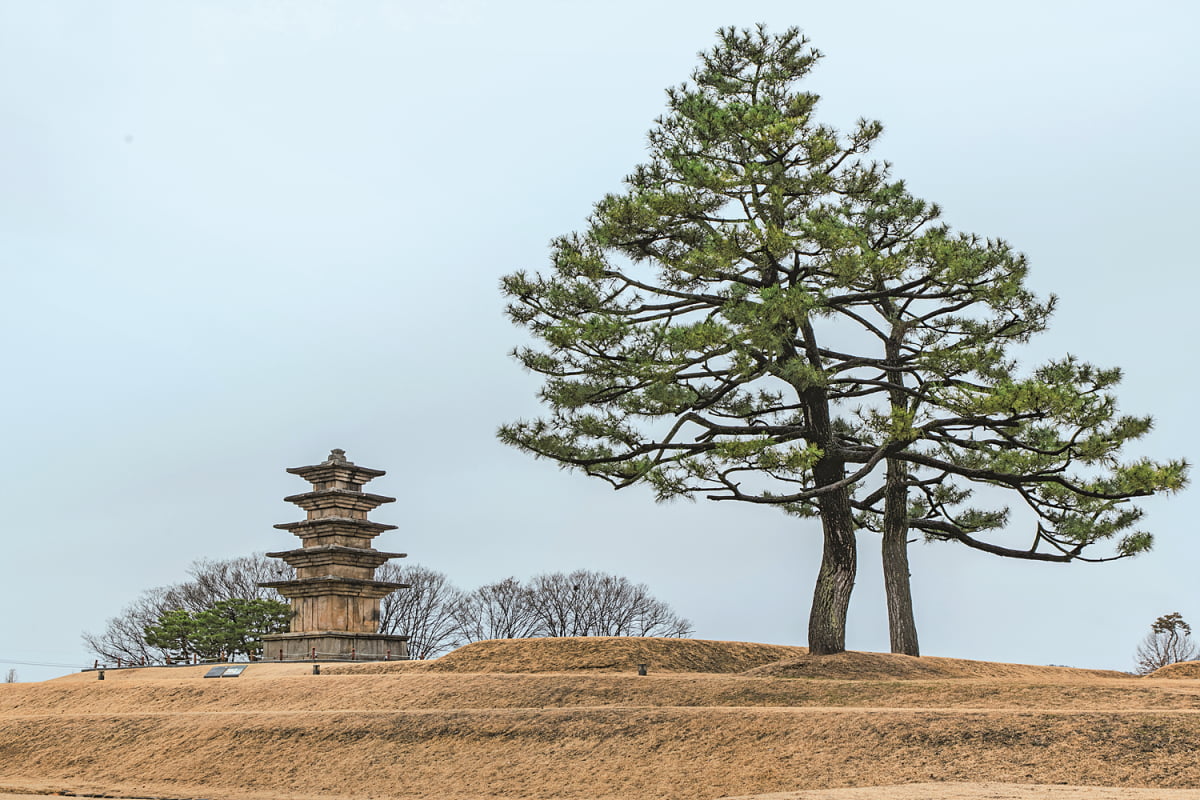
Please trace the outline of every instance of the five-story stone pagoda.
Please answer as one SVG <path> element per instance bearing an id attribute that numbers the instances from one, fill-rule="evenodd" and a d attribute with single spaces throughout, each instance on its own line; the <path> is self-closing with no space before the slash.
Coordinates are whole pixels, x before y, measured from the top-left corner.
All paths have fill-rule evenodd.
<path id="1" fill-rule="evenodd" d="M 322 464 L 286 469 L 312 483 L 312 491 L 284 498 L 308 512 L 305 521 L 274 525 L 301 538 L 302 548 L 266 554 L 281 559 L 296 569 L 295 580 L 263 583 L 291 601 L 293 615 L 289 633 L 263 636 L 264 657 L 270 659 L 359 659 L 363 660 L 406 659 L 408 637 L 378 634 L 380 599 L 408 585 L 374 580 L 375 569 L 393 558 L 402 558 L 406 554 L 381 552 L 371 547 L 372 538 L 397 526 L 368 521 L 367 512 L 396 499 L 361 491 L 364 484 L 386 472 L 355 465 L 346 459 L 344 451 L 336 448 Z"/>

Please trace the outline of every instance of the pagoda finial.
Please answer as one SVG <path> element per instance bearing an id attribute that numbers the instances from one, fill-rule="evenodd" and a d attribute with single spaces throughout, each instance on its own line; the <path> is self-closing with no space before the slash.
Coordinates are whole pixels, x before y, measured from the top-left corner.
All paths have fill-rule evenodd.
<path id="1" fill-rule="evenodd" d="M 345 451 L 342 449 L 332 449 L 326 463 L 349 463 L 345 456 Z"/>

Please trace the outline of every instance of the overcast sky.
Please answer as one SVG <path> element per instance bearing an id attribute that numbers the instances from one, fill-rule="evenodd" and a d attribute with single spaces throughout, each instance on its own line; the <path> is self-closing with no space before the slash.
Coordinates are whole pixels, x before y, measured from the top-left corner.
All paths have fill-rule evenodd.
<path id="1" fill-rule="evenodd" d="M 1134 452 L 1158 458 L 1196 457 L 1197 231 L 1200 109 L 1199 7 L 1190 2 L 645 2 L 176 2 L 0 1 L 0 265 L 4 354 L 0 667 L 35 680 L 71 671 L 16 662 L 90 665 L 79 633 L 98 630 L 145 588 L 182 580 L 191 561 L 290 548 L 296 541 L 270 526 L 300 517 L 281 497 L 306 488 L 284 468 L 319 462 L 336 446 L 359 464 L 389 471 L 370 488 L 400 498 L 373 516 L 401 527 L 376 541 L 470 588 L 506 577 L 588 567 L 640 580 L 695 624 L 697 637 L 803 645 L 820 546 L 819 527 L 767 508 L 698 502 L 656 506 L 647 489 L 618 491 L 497 444 L 498 424 L 538 413 L 537 382 L 506 355 L 521 336 L 503 317 L 498 278 L 509 271 L 546 269 L 549 240 L 582 227 L 592 205 L 645 158 L 645 134 L 664 107 L 664 89 L 685 80 L 721 25 L 801 26 L 825 56 L 812 76 L 820 120 L 845 129 L 862 115 L 886 124 L 877 153 L 955 228 L 1005 240 L 1029 256 L 1035 290 L 1062 298 L 1054 323 L 1027 351 L 1030 362 L 1068 353 L 1123 369 L 1122 410 L 1155 415 L 1157 428 Z M 1197 490 L 1145 503 L 1157 547 L 1138 559 L 1103 565 L 1020 564 L 945 543 L 912 547 L 917 624 L 926 655 L 1130 670 L 1133 650 L 1156 616 L 1174 611 L 1199 624 Z M 864 533 L 848 634 L 850 649 L 888 650 L 877 541 Z"/>

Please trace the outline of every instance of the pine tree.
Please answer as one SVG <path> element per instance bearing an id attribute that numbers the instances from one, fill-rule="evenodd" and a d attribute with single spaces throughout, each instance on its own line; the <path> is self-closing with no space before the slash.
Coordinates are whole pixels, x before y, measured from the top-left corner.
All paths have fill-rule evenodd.
<path id="1" fill-rule="evenodd" d="M 883 127 L 864 118 L 845 136 L 813 120 L 817 97 L 799 86 L 820 55 L 795 28 L 773 37 L 761 27 L 753 31 L 724 29 L 687 84 L 668 91 L 668 111 L 649 134 L 650 158 L 626 179 L 626 190 L 599 201 L 584 230 L 555 240 L 550 275 L 516 272 L 503 280 L 510 318 L 541 342 L 514 352 L 525 367 L 544 376 L 545 417 L 503 426 L 500 440 L 621 487 L 647 483 L 659 500 L 699 497 L 774 505 L 791 514 L 820 519 L 824 547 L 809 622 L 809 646 L 816 655 L 844 650 L 845 616 L 856 572 L 856 529 L 864 526 L 882 531 L 895 650 L 918 652 L 908 587 L 907 530 L 1008 555 L 1023 552 L 984 543 L 976 535 L 1003 525 L 1004 511 L 960 510 L 975 482 L 1016 490 L 1048 523 L 1039 542 L 1063 543 L 1070 557 L 1133 523 L 1119 505 L 1129 497 L 1183 485 L 1185 464 L 1116 463 L 1119 446 L 1145 429 L 1149 421 L 1116 417 L 1104 393 L 1117 375 L 1067 361 L 1018 381 L 1007 348 L 1044 329 L 1054 302 L 1039 302 L 1024 286 L 1026 263 L 1005 243 L 952 232 L 938 221 L 939 208 L 911 196 L 885 165 L 863 159 Z M 1121 555 L 1149 546 L 1143 533 L 1121 539 Z M 1069 477 L 1065 470 L 1077 461 L 1099 469 L 1101 474 Z"/>

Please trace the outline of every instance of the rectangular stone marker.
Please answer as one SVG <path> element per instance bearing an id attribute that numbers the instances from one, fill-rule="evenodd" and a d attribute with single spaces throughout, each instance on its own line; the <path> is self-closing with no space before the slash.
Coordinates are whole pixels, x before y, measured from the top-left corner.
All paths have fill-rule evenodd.
<path id="1" fill-rule="evenodd" d="M 203 677 L 206 678 L 232 677 L 239 677 L 245 670 L 248 665 L 221 665 L 212 667 Z"/>

